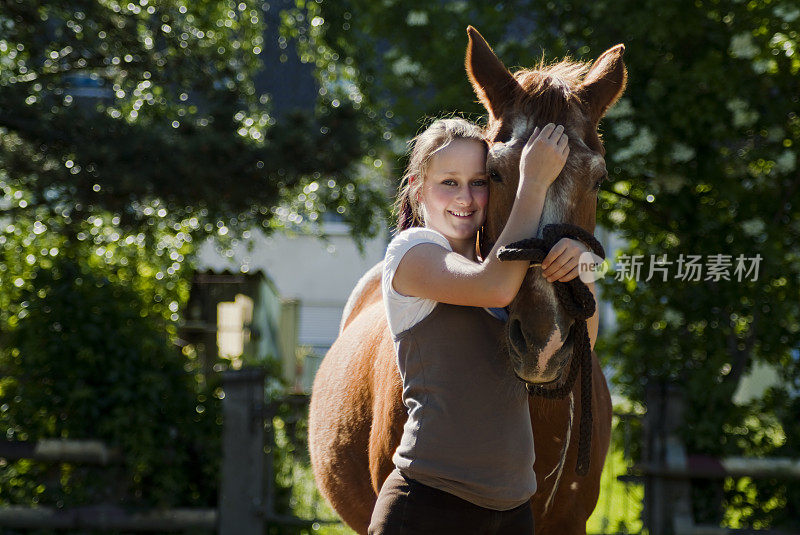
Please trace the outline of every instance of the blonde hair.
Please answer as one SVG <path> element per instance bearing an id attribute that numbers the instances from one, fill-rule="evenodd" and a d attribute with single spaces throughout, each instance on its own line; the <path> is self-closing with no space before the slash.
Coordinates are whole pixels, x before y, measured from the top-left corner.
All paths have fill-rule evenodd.
<path id="1" fill-rule="evenodd" d="M 424 226 L 424 219 L 418 198 L 429 163 L 434 154 L 448 146 L 454 140 L 459 139 L 476 140 L 488 148 L 482 128 L 478 125 L 462 118 L 436 119 L 428 128 L 412 139 L 409 143 L 410 148 L 409 161 L 401 180 L 393 210 L 397 219 L 396 233 L 414 226 Z"/>

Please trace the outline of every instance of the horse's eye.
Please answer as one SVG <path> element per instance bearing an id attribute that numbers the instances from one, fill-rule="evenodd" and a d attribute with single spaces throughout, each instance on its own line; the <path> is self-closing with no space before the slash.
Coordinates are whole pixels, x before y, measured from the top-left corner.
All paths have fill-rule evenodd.
<path id="1" fill-rule="evenodd" d="M 495 182 L 501 182 L 502 178 L 496 170 L 490 170 L 488 174 L 490 179 Z"/>
<path id="2" fill-rule="evenodd" d="M 599 190 L 602 184 L 607 178 L 607 173 L 603 175 L 596 181 L 596 182 L 594 186 L 594 190 Z"/>

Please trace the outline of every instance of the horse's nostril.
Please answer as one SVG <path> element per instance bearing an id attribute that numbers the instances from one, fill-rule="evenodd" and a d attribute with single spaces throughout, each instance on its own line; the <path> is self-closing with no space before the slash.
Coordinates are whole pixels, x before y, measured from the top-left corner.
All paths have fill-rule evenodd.
<path id="1" fill-rule="evenodd" d="M 511 319 L 509 326 L 509 337 L 512 345 L 519 355 L 524 355 L 527 351 L 527 345 L 521 326 L 520 320 L 516 319 Z"/>

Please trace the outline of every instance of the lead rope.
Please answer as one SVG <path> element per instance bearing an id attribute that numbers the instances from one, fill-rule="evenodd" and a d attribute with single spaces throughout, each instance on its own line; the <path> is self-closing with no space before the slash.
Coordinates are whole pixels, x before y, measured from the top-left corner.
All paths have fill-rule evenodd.
<path id="1" fill-rule="evenodd" d="M 571 328 L 574 334 L 573 353 L 568 374 L 564 382 L 559 387 L 549 388 L 525 382 L 529 395 L 552 399 L 565 397 L 571 392 L 579 371 L 581 372 L 581 414 L 576 472 L 580 476 L 585 476 L 588 472 L 590 460 L 592 416 L 591 401 L 592 380 L 591 349 L 586 320 L 595 313 L 595 301 L 590 289 L 577 277 L 567 282 L 554 282 L 554 289 L 558 300 L 569 316 L 575 319 Z M 565 223 L 545 225 L 542 238 L 531 238 L 515 242 L 499 249 L 497 254 L 500 261 L 515 260 L 529 260 L 532 265 L 540 265 L 552 247 L 561 239 L 565 237 L 579 240 L 591 248 L 596 255 L 605 258 L 604 248 L 595 237 L 580 227 Z"/>

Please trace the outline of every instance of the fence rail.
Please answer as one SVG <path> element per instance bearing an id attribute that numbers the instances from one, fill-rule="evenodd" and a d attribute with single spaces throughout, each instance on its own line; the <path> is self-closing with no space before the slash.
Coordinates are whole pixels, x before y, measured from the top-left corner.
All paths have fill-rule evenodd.
<path id="1" fill-rule="evenodd" d="M 38 461 L 67 462 L 104 465 L 121 462 L 123 458 L 119 450 L 108 448 L 103 442 L 94 440 L 43 439 L 34 442 L 24 441 L 0 441 L 0 457 L 9 460 L 29 459 Z"/>
<path id="2" fill-rule="evenodd" d="M 23 529 L 49 528 L 66 529 L 120 530 L 134 532 L 171 532 L 191 530 L 202 530 L 224 535 L 262 535 L 268 525 L 305 526 L 335 522 L 317 518 L 307 519 L 276 513 L 274 505 L 274 472 L 272 462 L 274 443 L 271 422 L 276 407 L 265 403 L 265 371 L 259 367 L 223 372 L 223 422 L 221 482 L 217 508 L 188 508 L 156 509 L 135 511 L 111 505 L 94 505 L 70 508 L 11 506 L 0 506 L 0 527 Z M 29 459 L 48 462 L 65 462 L 104 465 L 121 462 L 124 458 L 122 453 L 96 440 L 49 439 L 32 442 L 0 442 L 0 457 L 8 460 Z M 290 394 L 284 401 L 293 406 L 300 406 L 304 401 Z"/>
<path id="3" fill-rule="evenodd" d="M 48 507 L 5 506 L 0 508 L 0 526 L 21 529 L 32 529 L 39 528 L 62 529 L 119 530 L 142 532 L 182 531 L 192 529 L 215 530 L 218 522 L 218 510 L 211 508 L 182 508 L 159 511 L 149 511 L 138 513 L 132 513 L 116 507 L 108 506 L 92 506 L 63 509 Z"/>
<path id="4" fill-rule="evenodd" d="M 632 474 L 640 476 L 652 476 L 671 479 L 718 479 L 748 477 L 756 479 L 784 479 L 793 480 L 800 479 L 800 460 L 789 458 L 767 458 L 735 457 L 719 458 L 703 455 L 688 455 L 684 464 L 665 466 L 653 463 L 645 463 L 634 465 L 631 470 Z"/>

